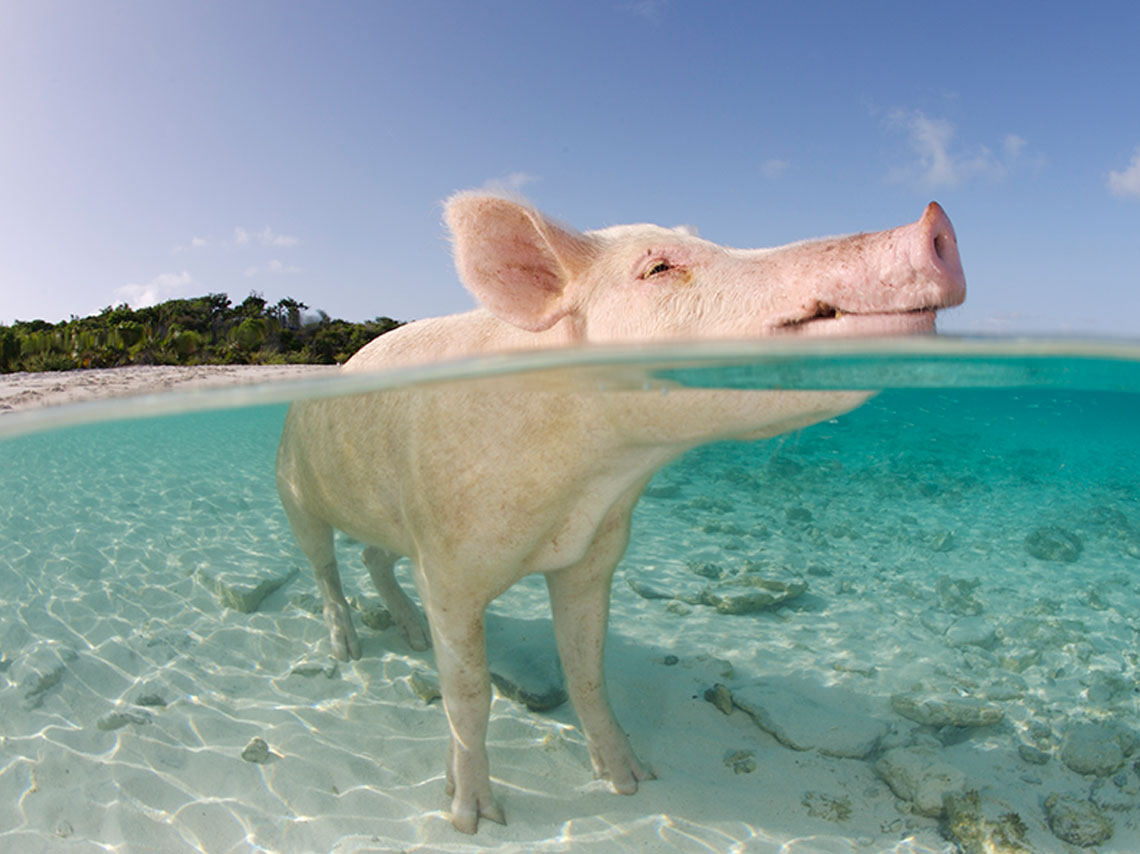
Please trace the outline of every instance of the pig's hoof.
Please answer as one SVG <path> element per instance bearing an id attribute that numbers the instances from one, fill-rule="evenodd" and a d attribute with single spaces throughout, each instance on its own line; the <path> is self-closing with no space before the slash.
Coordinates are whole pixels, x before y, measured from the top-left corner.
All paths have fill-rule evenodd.
<path id="1" fill-rule="evenodd" d="M 655 775 L 650 771 L 644 768 L 632 753 L 622 758 L 620 762 L 609 763 L 602 769 L 596 772 L 598 777 L 607 779 L 610 787 L 614 793 L 626 795 L 635 794 L 638 790 L 638 782 L 655 779 Z"/>
<path id="2" fill-rule="evenodd" d="M 416 651 L 426 651 L 430 646 L 430 634 L 424 618 L 417 612 L 407 622 L 400 622 L 399 627 L 404 638 L 411 648 Z"/>
<path id="3" fill-rule="evenodd" d="M 502 810 L 489 795 L 484 798 L 479 798 L 470 803 L 459 804 L 460 799 L 456 798 L 452 804 L 450 819 L 454 827 L 461 832 L 473 835 L 477 830 L 479 818 L 484 818 L 503 825 L 507 824 Z"/>
<path id="4" fill-rule="evenodd" d="M 638 790 L 639 781 L 655 779 L 655 775 L 648 771 L 642 770 L 639 765 L 636 771 L 619 776 L 611 777 L 610 786 L 615 793 L 625 795 L 630 795 L 635 794 Z"/>
<path id="5" fill-rule="evenodd" d="M 351 620 L 347 605 L 339 607 L 331 602 L 324 607 L 324 614 L 329 633 L 333 654 L 339 660 L 359 659 L 361 655 L 360 643 Z"/>
<path id="6" fill-rule="evenodd" d="M 361 654 L 359 643 L 354 639 L 347 640 L 336 635 L 332 635 L 330 639 L 334 657 L 341 661 L 355 660 L 361 658 Z"/>
<path id="7" fill-rule="evenodd" d="M 404 594 L 397 588 L 394 594 L 385 598 L 385 603 L 402 635 L 411 648 L 416 651 L 426 651 L 430 646 L 430 635 L 426 618 L 417 606 Z"/>

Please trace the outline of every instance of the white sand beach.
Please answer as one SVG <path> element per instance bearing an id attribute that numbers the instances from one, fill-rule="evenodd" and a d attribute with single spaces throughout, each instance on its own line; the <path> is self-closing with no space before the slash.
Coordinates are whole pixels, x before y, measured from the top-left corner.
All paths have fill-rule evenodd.
<path id="1" fill-rule="evenodd" d="M 173 389 L 206 388 L 263 383 L 281 379 L 297 379 L 336 373 L 337 366 L 313 365 L 206 365 L 200 366 L 132 366 L 117 368 L 32 373 L 26 372 L 0 374 L 0 414 L 42 407 L 124 396 L 155 393 Z"/>
<path id="2" fill-rule="evenodd" d="M 1127 428 L 1075 447 L 1061 430 L 1053 447 L 996 427 L 1019 413 L 961 418 L 962 404 L 927 395 L 900 415 L 887 397 L 833 424 L 762 445 L 706 448 L 658 476 L 636 513 L 632 544 L 615 580 L 607 658 L 612 702 L 638 753 L 658 775 L 632 797 L 615 796 L 592 778 L 583 737 L 568 705 L 538 712 L 496 690 L 489 737 L 493 784 L 509 824 L 482 823 L 477 837 L 460 836 L 447 821 L 442 767 L 448 726 L 437 698 L 432 653 L 414 653 L 385 621 L 352 542 L 337 547 L 365 652 L 358 662 L 332 660 L 311 574 L 294 545 L 271 482 L 282 407 L 211 412 L 28 435 L 0 443 L 0 721 L 0 851 L 164 852 L 763 852 L 767 854 L 1014 852 L 1133 854 L 1140 849 L 1136 676 L 1140 504 Z M 259 382 L 309 369 L 158 369 L 20 376 L 0 380 L 0 406 L 31 406 L 202 383 Z M 547 687 L 552 643 L 543 581 L 531 577 L 495 602 L 489 620 L 492 668 Z M 1027 553 L 1027 534 L 1050 524 L 1081 539 L 1081 559 Z M 742 582 L 760 578 L 787 600 L 749 613 L 729 613 Z"/>

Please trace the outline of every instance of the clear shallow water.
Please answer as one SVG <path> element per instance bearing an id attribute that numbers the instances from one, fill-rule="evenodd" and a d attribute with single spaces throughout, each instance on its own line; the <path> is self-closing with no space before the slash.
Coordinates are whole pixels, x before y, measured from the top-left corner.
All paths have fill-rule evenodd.
<path id="1" fill-rule="evenodd" d="M 1017 814 L 1028 851 L 1064 851 L 1044 804 L 1051 795 L 1070 796 L 1090 826 L 1113 826 L 1099 851 L 1140 851 L 1138 640 L 1140 629 L 1140 349 L 1128 346 L 934 340 L 879 350 L 708 349 L 670 357 L 638 351 L 567 360 L 504 359 L 460 367 L 465 382 L 508 382 L 548 388 L 553 367 L 579 385 L 657 390 L 664 381 L 702 387 L 886 389 L 853 413 L 775 439 L 700 447 L 657 475 L 635 514 L 633 540 L 615 578 L 607 662 L 614 706 L 635 747 L 659 775 L 632 799 L 612 796 L 591 782 L 584 744 L 568 706 L 539 714 L 501 695 L 494 702 L 490 741 L 493 780 L 511 824 L 485 824 L 474 841 L 455 834 L 442 816 L 446 725 L 438 701 L 426 705 L 415 686 L 434 677 L 430 657 L 409 650 L 393 629 L 360 628 L 365 656 L 350 664 L 331 662 L 310 572 L 292 539 L 273 486 L 273 461 L 288 398 L 442 379 L 447 371 L 159 398 L 0 421 L 0 541 L 0 849 L 25 851 L 518 851 L 948 851 L 940 823 L 889 767 L 917 759 L 944 774 L 948 790 L 978 791 L 983 835 Z M 548 608 L 541 579 L 527 579 L 493 605 L 500 646 L 539 645 Z M 745 614 L 721 614 L 713 604 L 756 577 L 805 590 L 778 607 Z M 1001 719 L 984 727 L 914 721 L 915 707 L 951 697 Z M 345 585 L 367 608 L 377 603 L 353 543 L 339 542 Z M 249 612 L 223 605 L 263 584 L 280 583 Z M 270 762 L 244 761 L 242 751 L 255 736 L 266 740 Z M 733 700 L 727 715 L 704 697 L 718 683 Z M 959 842 L 970 822 L 957 810 Z"/>

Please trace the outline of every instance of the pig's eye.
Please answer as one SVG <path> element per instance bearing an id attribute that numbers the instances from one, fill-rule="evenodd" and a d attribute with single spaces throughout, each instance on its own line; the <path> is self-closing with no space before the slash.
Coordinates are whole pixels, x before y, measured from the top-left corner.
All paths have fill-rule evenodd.
<path id="1" fill-rule="evenodd" d="M 673 268 L 671 266 L 667 261 L 658 261 L 644 272 L 642 275 L 643 280 L 666 272 Z"/>

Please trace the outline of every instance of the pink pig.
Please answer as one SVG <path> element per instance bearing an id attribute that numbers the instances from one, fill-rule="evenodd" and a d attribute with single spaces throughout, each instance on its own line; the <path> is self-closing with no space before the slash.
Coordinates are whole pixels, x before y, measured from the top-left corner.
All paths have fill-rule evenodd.
<path id="1" fill-rule="evenodd" d="M 446 760 L 453 826 L 474 833 L 480 817 L 503 823 L 505 814 L 492 796 L 485 739 L 491 698 L 483 617 L 487 604 L 527 574 L 543 573 L 549 589 L 558 650 L 595 772 L 621 794 L 632 794 L 651 774 L 635 756 L 608 703 L 602 669 L 612 574 L 627 545 L 632 509 L 653 473 L 689 448 L 712 440 L 766 438 L 846 412 L 868 398 L 867 392 L 675 389 L 666 394 L 638 389 L 514 388 L 506 383 L 437 384 L 293 404 L 288 415 L 276 465 L 279 492 L 296 539 L 315 570 L 333 650 L 340 659 L 360 657 L 360 645 L 340 583 L 332 539 L 335 528 L 366 544 L 363 559 L 380 594 L 412 648 L 434 647 L 451 737 Z M 581 233 L 555 223 L 524 203 L 466 192 L 451 198 L 446 209 L 460 277 L 484 307 L 468 313 L 413 322 L 371 342 L 347 361 L 345 372 L 386 369 L 503 351 L 608 343 L 752 338 L 775 335 L 872 335 L 933 332 L 936 310 L 963 302 L 966 287 L 951 223 L 937 204 L 931 202 L 918 222 L 887 231 L 752 250 L 728 249 L 679 230 L 649 225 L 621 226 Z M 395 579 L 393 566 L 401 554 L 411 558 L 428 625 Z"/>

